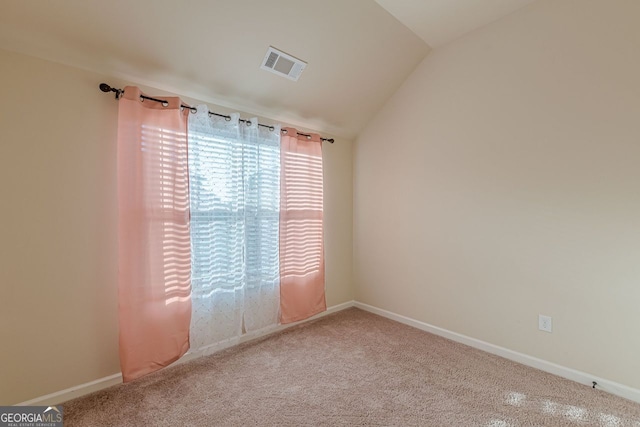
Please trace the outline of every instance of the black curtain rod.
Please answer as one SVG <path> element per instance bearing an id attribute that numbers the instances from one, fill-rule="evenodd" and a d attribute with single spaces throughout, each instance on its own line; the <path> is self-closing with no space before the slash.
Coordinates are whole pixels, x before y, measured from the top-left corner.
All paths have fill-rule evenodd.
<path id="1" fill-rule="evenodd" d="M 119 99 L 125 91 L 121 89 L 114 88 L 104 82 L 99 85 L 100 90 L 106 93 L 111 92 L 115 92 L 115 98 Z M 164 106 L 168 105 L 168 101 L 143 95 L 139 95 L 143 99 L 149 100 L 163 104 Z M 209 115 L 211 115 L 225 118 L 227 121 L 231 121 L 231 116 L 217 113 L 213 112 L 208 112 Z M 182 108 L 189 109 L 193 113 L 197 113 L 197 108 L 193 107 L 184 104 L 180 104 Z M 276 128 L 274 126 L 266 125 L 258 123 L 258 126 L 262 127 L 267 128 L 272 131 Z M 334 138 L 325 138 L 321 137 L 320 140 L 334 144 Z M 252 125 L 251 120 L 239 119 L 239 121 L 248 125 Z M 310 139 L 311 135 L 305 133 L 297 132 L 298 135 L 309 137 Z"/>

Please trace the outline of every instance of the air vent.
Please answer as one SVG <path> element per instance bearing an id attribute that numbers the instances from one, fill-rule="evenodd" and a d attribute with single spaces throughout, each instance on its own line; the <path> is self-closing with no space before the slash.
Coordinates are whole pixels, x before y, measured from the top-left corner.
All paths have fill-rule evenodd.
<path id="1" fill-rule="evenodd" d="M 295 81 L 298 80 L 307 63 L 287 54 L 270 46 L 264 58 L 260 68 Z"/>

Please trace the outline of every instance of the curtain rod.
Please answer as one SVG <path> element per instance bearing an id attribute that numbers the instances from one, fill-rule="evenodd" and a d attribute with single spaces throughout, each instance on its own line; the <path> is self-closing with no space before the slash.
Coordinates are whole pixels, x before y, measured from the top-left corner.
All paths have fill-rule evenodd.
<path id="1" fill-rule="evenodd" d="M 119 99 L 125 91 L 122 89 L 114 88 L 104 82 L 99 85 L 100 90 L 106 93 L 111 92 L 115 92 L 115 98 Z M 168 101 L 143 95 L 140 95 L 141 98 L 160 103 L 164 105 L 168 105 Z M 231 121 L 231 116 L 212 112 L 207 113 L 211 115 L 225 118 L 227 121 Z M 182 104 L 181 107 L 188 109 L 193 113 L 197 113 L 197 108 Z M 266 128 L 272 131 L 276 128 L 275 127 L 258 123 L 258 126 Z M 333 144 L 335 139 L 322 137 L 319 139 Z M 246 125 L 251 125 L 251 120 L 239 119 L 239 121 L 248 124 Z M 304 133 L 297 132 L 298 135 L 305 136 L 310 139 L 312 135 Z"/>

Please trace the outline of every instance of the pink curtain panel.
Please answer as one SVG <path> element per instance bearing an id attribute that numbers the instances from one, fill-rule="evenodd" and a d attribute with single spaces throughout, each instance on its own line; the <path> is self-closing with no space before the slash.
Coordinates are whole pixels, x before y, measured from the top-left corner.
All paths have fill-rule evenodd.
<path id="1" fill-rule="evenodd" d="M 138 87 L 126 87 L 119 104 L 118 129 L 119 276 L 119 328 L 120 356 L 123 379 L 127 382 L 164 367 L 181 357 L 189 349 L 189 327 L 191 318 L 189 200 L 187 149 L 187 109 L 181 111 L 179 98 L 167 98 L 168 105 L 148 100 L 142 101 Z"/>
<path id="2" fill-rule="evenodd" d="M 326 310 L 323 232 L 323 188 L 322 143 L 319 135 L 312 134 L 309 138 L 303 135 L 297 135 L 296 129 L 286 128 L 281 140 L 281 190 L 280 223 L 280 274 L 281 278 L 280 291 L 280 322 L 284 324 L 302 320 Z"/>

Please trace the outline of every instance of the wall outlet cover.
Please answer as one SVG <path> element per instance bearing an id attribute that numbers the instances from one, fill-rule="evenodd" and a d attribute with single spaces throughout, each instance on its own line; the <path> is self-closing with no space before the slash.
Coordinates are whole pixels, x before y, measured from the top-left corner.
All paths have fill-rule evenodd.
<path id="1" fill-rule="evenodd" d="M 539 330 L 551 333 L 552 331 L 552 318 L 549 316 L 539 314 Z"/>

